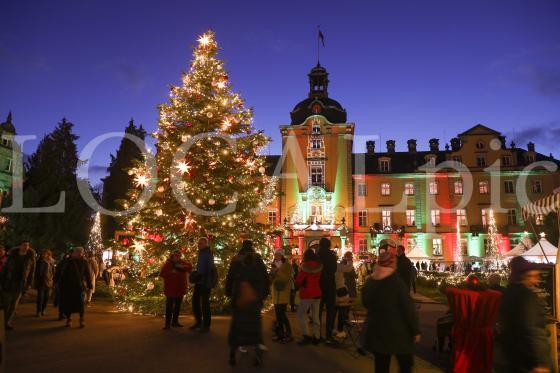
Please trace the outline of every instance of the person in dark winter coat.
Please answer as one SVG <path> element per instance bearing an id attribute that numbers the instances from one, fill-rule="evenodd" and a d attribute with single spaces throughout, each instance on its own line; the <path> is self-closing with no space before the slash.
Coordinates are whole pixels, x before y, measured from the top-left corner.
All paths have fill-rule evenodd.
<path id="1" fill-rule="evenodd" d="M 92 289 L 91 277 L 88 264 L 84 257 L 84 249 L 81 247 L 75 247 L 70 257 L 66 259 L 59 265 L 63 266 L 54 281 L 58 284 L 60 293 L 60 307 L 63 314 L 66 318 L 66 327 L 71 327 L 71 315 L 74 313 L 79 313 L 80 320 L 79 321 L 80 328 L 85 327 L 84 318 L 84 305 L 86 298 L 86 293 L 87 289 Z"/>
<path id="2" fill-rule="evenodd" d="M 7 259 L 6 250 L 4 246 L 2 245 L 0 245 L 0 273 L 2 272 L 2 268 L 3 268 L 5 264 Z"/>
<path id="3" fill-rule="evenodd" d="M 187 291 L 188 283 L 188 276 L 192 269 L 192 265 L 181 258 L 183 253 L 177 249 L 171 253 L 169 258 L 165 263 L 162 268 L 159 276 L 164 280 L 164 294 L 166 297 L 165 320 L 165 325 L 163 329 L 167 330 L 173 327 L 183 327 L 179 322 L 179 317 L 182 301 Z"/>
<path id="4" fill-rule="evenodd" d="M 194 289 L 192 297 L 192 307 L 196 322 L 189 329 L 203 333 L 210 331 L 211 319 L 210 301 L 211 289 L 215 286 L 217 274 L 213 254 L 208 242 L 207 238 L 203 237 L 198 240 L 198 255 L 195 273 L 196 275 L 196 280 L 194 284 Z"/>
<path id="5" fill-rule="evenodd" d="M 408 291 L 410 292 L 411 287 L 413 279 L 413 265 L 410 259 L 406 257 L 405 253 L 405 249 L 403 245 L 398 245 L 397 250 L 397 273 L 402 279 L 406 286 Z"/>
<path id="6" fill-rule="evenodd" d="M 6 330 L 14 329 L 11 323 L 14 313 L 21 297 L 31 286 L 34 278 L 36 261 L 35 252 L 30 246 L 30 242 L 23 240 L 18 248 L 11 250 L 0 275 L 0 283 L 2 302 L 4 308 L 5 326 Z"/>
<path id="7" fill-rule="evenodd" d="M 330 249 L 331 245 L 331 241 L 327 238 L 323 237 L 319 242 L 318 256 L 323 266 L 320 280 L 321 290 L 320 317 L 321 319 L 323 308 L 326 308 L 326 343 L 329 344 L 335 343 L 332 335 L 334 327 L 336 312 L 336 289 L 335 274 L 337 270 L 337 257 L 334 251 Z"/>
<path id="8" fill-rule="evenodd" d="M 414 344 L 420 341 L 419 325 L 416 310 L 406 286 L 396 272 L 396 259 L 392 251 L 385 251 L 380 255 L 373 275 L 365 284 L 362 290 L 362 303 L 368 309 L 367 324 L 364 341 L 364 348 L 375 355 L 375 373 L 389 373 L 391 355 L 396 355 L 401 373 L 412 373 Z"/>
<path id="9" fill-rule="evenodd" d="M 299 344 L 304 345 L 311 343 L 318 344 L 320 339 L 320 320 L 319 311 L 321 295 L 320 279 L 322 275 L 323 265 L 313 250 L 309 249 L 304 252 L 303 260 L 296 279 L 296 285 L 299 289 L 300 295 L 300 305 L 298 309 L 297 315 L 303 337 Z M 313 333 L 311 337 L 308 328 L 307 311 L 311 308 L 311 313 L 313 329 Z"/>
<path id="10" fill-rule="evenodd" d="M 546 373 L 551 371 L 550 350 L 543 307 L 533 289 L 540 281 L 540 274 L 538 265 L 529 262 L 522 257 L 515 257 L 510 261 L 511 271 L 509 283 L 503 295 L 498 321 L 498 333 L 496 337 L 496 347 L 494 371 L 501 373 L 519 373 L 523 372 Z"/>
<path id="11" fill-rule="evenodd" d="M 267 269 L 260 255 L 254 251 L 252 241 L 245 239 L 239 252 L 232 260 L 226 278 L 225 292 L 231 301 L 232 315 L 228 340 L 230 349 L 229 362 L 232 366 L 236 364 L 235 352 L 239 346 L 254 346 L 256 354 L 254 364 L 262 365 L 262 351 L 260 347 L 263 343 L 262 332 L 261 312 L 264 300 L 268 296 L 270 285 Z"/>
<path id="12" fill-rule="evenodd" d="M 58 308 L 58 321 L 64 320 L 64 315 L 62 311 L 61 302 L 61 295 L 60 288 L 58 282 L 59 277 L 60 279 L 62 269 L 65 262 L 69 258 L 72 253 L 72 249 L 68 253 L 64 254 L 60 260 L 56 265 L 54 274 L 53 299 L 53 303 L 54 307 Z"/>
<path id="13" fill-rule="evenodd" d="M 52 253 L 49 249 L 42 250 L 41 257 L 37 260 L 34 281 L 34 286 L 37 291 L 37 302 L 36 315 L 37 317 L 44 316 L 44 312 L 46 308 L 50 294 L 54 281 L 54 261 L 52 258 Z"/>
<path id="14" fill-rule="evenodd" d="M 296 258 L 293 258 L 291 263 L 292 269 L 292 286 L 290 294 L 290 311 L 295 312 L 297 308 L 296 307 L 295 299 L 296 297 L 297 289 L 295 285 L 295 279 L 299 270 L 299 266 Z"/>

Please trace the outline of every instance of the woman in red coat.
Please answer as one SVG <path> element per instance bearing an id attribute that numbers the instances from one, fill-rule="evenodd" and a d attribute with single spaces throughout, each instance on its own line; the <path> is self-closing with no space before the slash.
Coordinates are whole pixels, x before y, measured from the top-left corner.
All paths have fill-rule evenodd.
<path id="1" fill-rule="evenodd" d="M 318 344 L 320 336 L 320 327 L 319 310 L 321 295 L 320 278 L 323 267 L 319 260 L 318 256 L 311 249 L 307 249 L 304 254 L 302 264 L 295 281 L 296 285 L 299 289 L 300 295 L 300 304 L 297 315 L 300 325 L 301 331 L 303 335 L 303 340 L 298 344 L 303 345 L 311 343 Z M 310 337 L 307 322 L 307 310 L 311 308 L 312 321 L 313 327 L 313 337 Z"/>
<path id="2" fill-rule="evenodd" d="M 182 254 L 180 250 L 174 250 L 171 254 L 169 258 L 165 263 L 160 273 L 160 277 L 164 279 L 164 293 L 166 297 L 165 326 L 163 329 L 170 329 L 170 327 L 182 327 L 178 319 L 183 298 L 186 293 L 188 285 L 188 276 L 192 269 L 192 265 L 189 263 L 181 259 Z"/>

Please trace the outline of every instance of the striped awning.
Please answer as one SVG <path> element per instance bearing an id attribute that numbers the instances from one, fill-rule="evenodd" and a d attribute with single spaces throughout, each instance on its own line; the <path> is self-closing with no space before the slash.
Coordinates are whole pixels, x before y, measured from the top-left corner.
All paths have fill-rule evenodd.
<path id="1" fill-rule="evenodd" d="M 556 193 L 551 195 L 547 196 L 528 204 L 522 207 L 522 211 L 523 219 L 526 220 L 533 216 L 540 215 L 544 216 L 552 212 L 560 211 L 560 193 Z"/>

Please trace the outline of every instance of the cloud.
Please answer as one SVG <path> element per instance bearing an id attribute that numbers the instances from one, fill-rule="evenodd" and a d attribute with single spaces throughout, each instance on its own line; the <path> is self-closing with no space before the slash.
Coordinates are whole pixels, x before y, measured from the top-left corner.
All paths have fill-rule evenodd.
<path id="1" fill-rule="evenodd" d="M 512 139 L 519 146 L 525 146 L 529 141 L 543 146 L 544 148 L 555 149 L 560 140 L 560 120 L 552 120 L 554 121 L 543 122 L 535 124 L 508 134 L 508 137 Z M 536 150 L 539 151 L 538 147 Z"/>
<path id="2" fill-rule="evenodd" d="M 116 75 L 116 77 L 126 85 L 127 89 L 131 89 L 137 92 L 139 92 L 146 86 L 147 82 L 147 76 L 144 71 L 143 67 L 126 62 L 118 61 L 120 62 L 116 62 L 106 62 L 97 66 L 96 68 L 102 70 L 106 70 Z"/>
<path id="3" fill-rule="evenodd" d="M 4 63 L 11 66 L 20 67 L 33 70 L 49 70 L 50 68 L 47 62 L 47 59 L 43 57 L 30 55 L 16 51 L 11 45 L 17 44 L 18 39 L 15 34 L 3 33 L 0 36 L 0 63 Z"/>
<path id="4" fill-rule="evenodd" d="M 560 96 L 560 67 L 530 66 L 521 66 L 518 70 L 523 78 L 527 80 L 540 94 L 547 96 Z"/>
<path id="5" fill-rule="evenodd" d="M 534 89 L 540 95 L 552 97 L 560 97 L 560 45 L 551 45 L 551 46 L 529 49 L 523 49 L 511 54 L 505 55 L 489 64 L 489 69 L 494 70 L 499 70 L 500 72 L 497 78 L 500 85 L 504 87 L 521 84 L 528 85 Z"/>
<path id="6" fill-rule="evenodd" d="M 146 77 L 144 73 L 140 67 L 127 63 L 118 63 L 113 67 L 118 76 L 127 84 L 132 88 L 138 91 L 142 90 L 146 83 Z"/>

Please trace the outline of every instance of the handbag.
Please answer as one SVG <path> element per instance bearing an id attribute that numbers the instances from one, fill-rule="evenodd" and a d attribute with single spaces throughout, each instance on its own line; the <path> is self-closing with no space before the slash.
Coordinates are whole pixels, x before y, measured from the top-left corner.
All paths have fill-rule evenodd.
<path id="1" fill-rule="evenodd" d="M 200 280 L 202 276 L 201 275 L 197 270 L 193 270 L 189 275 L 189 283 L 192 284 L 197 284 Z"/>

